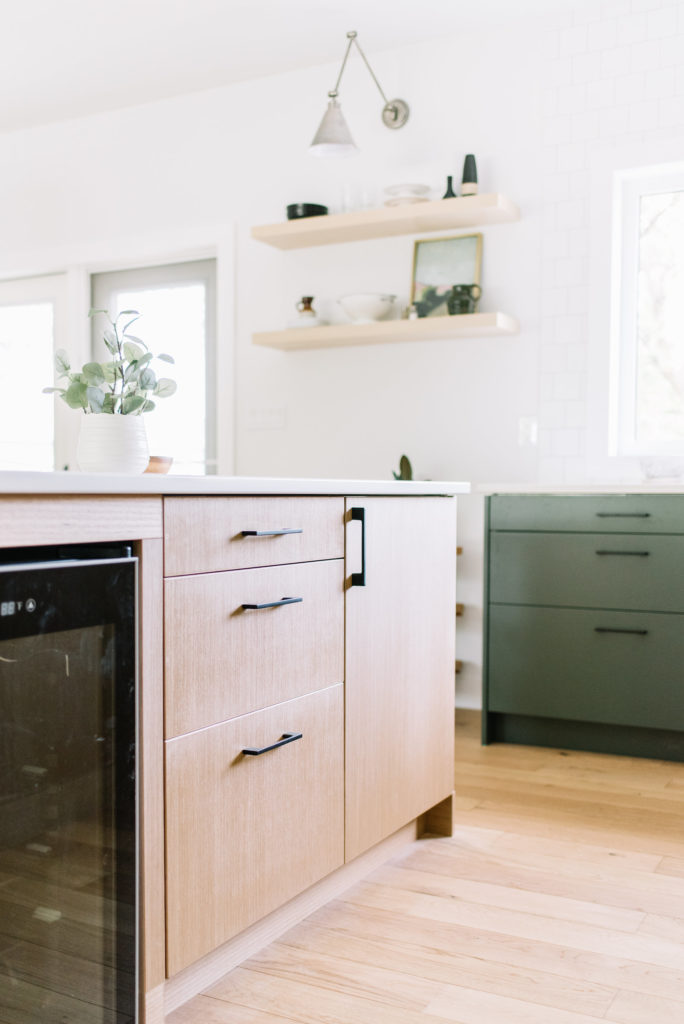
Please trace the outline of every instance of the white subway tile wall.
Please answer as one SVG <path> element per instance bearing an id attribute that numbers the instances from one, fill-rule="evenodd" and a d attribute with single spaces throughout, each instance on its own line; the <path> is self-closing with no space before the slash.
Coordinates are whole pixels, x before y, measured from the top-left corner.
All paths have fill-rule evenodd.
<path id="1" fill-rule="evenodd" d="M 606 164 L 614 153 L 614 169 L 620 168 L 622 154 L 642 155 L 644 166 L 657 162 L 665 147 L 684 156 L 684 3 L 667 0 L 618 0 L 581 6 L 557 18 L 555 27 L 545 35 L 548 87 L 542 105 L 544 150 L 541 163 L 543 247 L 539 427 L 539 482 L 579 482 L 588 480 L 589 446 L 597 442 L 589 430 L 588 390 L 590 321 L 593 314 L 590 297 L 590 270 L 596 241 L 592 236 L 591 209 L 592 169 L 598 157 Z"/>

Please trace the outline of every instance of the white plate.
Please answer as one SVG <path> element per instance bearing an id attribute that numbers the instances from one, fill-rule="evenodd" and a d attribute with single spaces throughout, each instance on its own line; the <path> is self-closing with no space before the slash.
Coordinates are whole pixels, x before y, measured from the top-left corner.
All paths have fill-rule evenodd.
<path id="1" fill-rule="evenodd" d="M 384 187 L 385 194 L 389 196 L 406 196 L 410 195 L 419 196 L 427 195 L 430 191 L 430 186 L 422 184 L 401 184 Z"/>

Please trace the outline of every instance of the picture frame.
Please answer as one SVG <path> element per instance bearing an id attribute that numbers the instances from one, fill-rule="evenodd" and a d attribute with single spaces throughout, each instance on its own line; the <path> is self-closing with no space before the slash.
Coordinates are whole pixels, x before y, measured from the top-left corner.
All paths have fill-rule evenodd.
<path id="1" fill-rule="evenodd" d="M 483 238 L 481 233 L 415 240 L 414 246 L 410 304 L 416 306 L 419 318 L 448 315 L 447 300 L 454 285 L 480 285 Z M 478 308 L 475 301 L 473 312 Z"/>

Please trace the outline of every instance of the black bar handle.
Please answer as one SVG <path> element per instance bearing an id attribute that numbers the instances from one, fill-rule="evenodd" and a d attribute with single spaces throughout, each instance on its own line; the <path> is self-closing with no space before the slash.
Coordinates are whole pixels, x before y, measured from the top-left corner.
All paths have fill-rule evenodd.
<path id="1" fill-rule="evenodd" d="M 244 748 L 241 753 L 244 755 L 258 756 L 275 749 L 302 738 L 302 733 L 284 733 L 278 741 L 272 744 L 262 748 Z"/>
<path id="2" fill-rule="evenodd" d="M 595 516 L 603 518 L 649 518 L 652 513 L 644 512 L 641 513 L 637 512 L 597 512 Z"/>
<path id="3" fill-rule="evenodd" d="M 286 605 L 303 602 L 303 598 L 299 597 L 285 597 L 279 600 L 260 604 L 244 603 L 241 606 L 243 610 L 259 610 L 283 606 Z"/>
<path id="4" fill-rule="evenodd" d="M 603 627 L 595 627 L 594 631 L 598 633 L 606 633 L 629 634 L 644 636 L 648 634 L 649 631 L 645 629 L 627 629 Z"/>
<path id="5" fill-rule="evenodd" d="M 594 552 L 601 557 L 607 555 L 623 556 L 646 557 L 650 555 L 650 551 L 638 551 L 616 550 L 601 549 Z"/>
<path id="6" fill-rule="evenodd" d="M 362 565 L 361 572 L 351 573 L 351 587 L 358 586 L 365 587 L 366 583 L 366 565 L 365 542 L 365 508 L 361 507 L 352 507 L 350 511 L 350 517 L 352 521 L 360 521 L 362 526 L 361 539 L 361 547 Z"/>
<path id="7" fill-rule="evenodd" d="M 244 537 L 250 536 L 259 537 L 270 537 L 287 535 L 292 534 L 299 534 L 303 533 L 303 528 L 284 528 L 282 529 L 262 531 L 252 530 L 242 530 L 240 534 Z"/>

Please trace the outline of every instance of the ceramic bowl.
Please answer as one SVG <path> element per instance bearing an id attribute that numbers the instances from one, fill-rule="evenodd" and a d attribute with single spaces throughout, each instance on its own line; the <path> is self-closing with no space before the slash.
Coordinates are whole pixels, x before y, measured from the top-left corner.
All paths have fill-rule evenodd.
<path id="1" fill-rule="evenodd" d="M 353 323 L 370 323 L 384 318 L 391 310 L 396 297 L 395 295 L 376 293 L 360 293 L 343 296 L 338 299 L 339 304 Z"/>

